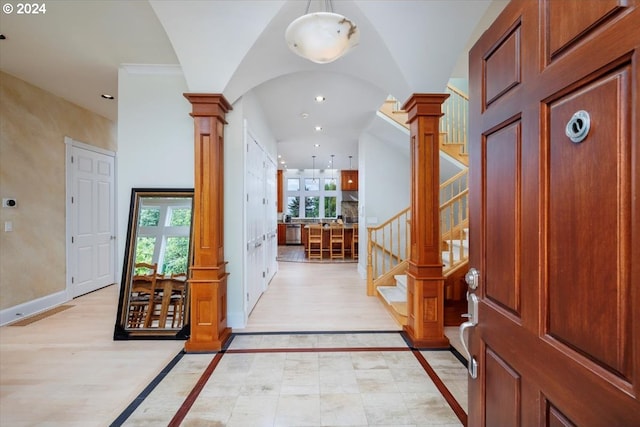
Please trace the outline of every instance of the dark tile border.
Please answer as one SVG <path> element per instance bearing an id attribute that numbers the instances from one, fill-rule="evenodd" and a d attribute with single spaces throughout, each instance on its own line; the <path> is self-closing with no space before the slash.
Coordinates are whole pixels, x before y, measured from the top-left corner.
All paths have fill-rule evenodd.
<path id="1" fill-rule="evenodd" d="M 345 352 L 400 352 L 411 351 L 463 425 L 467 427 L 467 414 L 431 366 L 420 352 L 422 350 L 435 350 L 433 349 L 417 349 L 410 346 L 404 332 L 397 331 L 344 331 L 278 332 L 232 333 L 231 337 L 220 352 L 212 352 L 213 358 L 168 425 L 170 427 L 177 427 L 182 423 L 221 360 L 224 354 L 273 353 L 300 353 Z M 388 334 L 397 333 L 402 336 L 407 347 L 336 347 L 282 348 L 248 349 L 228 349 L 236 336 L 265 335 L 329 335 L 352 334 Z M 120 415 L 110 426 L 117 427 L 122 425 L 182 358 L 186 353 L 182 350 Z M 459 360 L 465 364 L 464 358 L 452 347 L 448 349 L 437 349 L 444 351 L 449 351 Z"/>
<path id="2" fill-rule="evenodd" d="M 186 354 L 184 351 L 180 351 L 145 388 L 123 412 L 113 422 L 109 427 L 117 427 L 122 425 L 138 407 L 160 383 L 173 368 L 182 358 Z"/>

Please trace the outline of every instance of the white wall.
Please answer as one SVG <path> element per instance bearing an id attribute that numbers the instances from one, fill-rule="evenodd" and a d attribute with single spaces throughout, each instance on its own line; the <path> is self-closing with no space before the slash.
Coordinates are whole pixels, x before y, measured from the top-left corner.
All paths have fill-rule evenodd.
<path id="1" fill-rule="evenodd" d="M 366 227 L 381 223 L 410 205 L 410 156 L 408 140 L 404 145 L 382 140 L 371 134 L 364 132 L 359 139 L 359 165 L 359 224 L 360 228 L 359 243 L 359 264 L 358 269 L 363 278 L 366 271 L 366 258 L 367 236 Z M 399 138 L 405 138 L 400 133 Z"/>
<path id="2" fill-rule="evenodd" d="M 224 182 L 225 199 L 224 204 L 225 226 L 224 244 L 226 261 L 228 261 L 227 270 L 230 274 L 227 283 L 228 326 L 234 328 L 242 328 L 246 325 L 245 298 L 245 270 L 244 266 L 245 248 L 244 175 L 244 159 L 246 148 L 244 137 L 244 123 L 245 119 L 253 135 L 274 160 L 277 158 L 277 144 L 267 124 L 264 114 L 253 93 L 249 92 L 237 101 L 226 117 L 228 124 L 225 128 L 225 173 Z"/>
<path id="3" fill-rule="evenodd" d="M 178 69 L 171 67 L 165 69 L 138 67 L 121 67 L 118 76 L 118 114 L 117 191 L 117 236 L 119 264 L 117 279 L 121 277 L 132 188 L 194 188 L 194 163 L 193 120 L 189 115 L 192 106 L 182 94 L 188 91 L 184 78 Z"/>

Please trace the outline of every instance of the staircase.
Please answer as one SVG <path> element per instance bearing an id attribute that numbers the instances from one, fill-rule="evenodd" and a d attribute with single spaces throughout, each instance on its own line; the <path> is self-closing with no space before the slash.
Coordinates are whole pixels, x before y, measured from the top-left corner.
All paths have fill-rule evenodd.
<path id="1" fill-rule="evenodd" d="M 407 271 L 410 246 L 410 209 L 406 208 L 381 225 L 368 228 L 367 281 L 367 294 L 379 296 L 399 324 L 407 325 Z M 468 198 L 468 167 L 466 167 L 440 186 L 440 228 L 442 236 L 442 252 L 443 274 L 445 278 L 445 299 L 456 303 L 461 300 L 464 289 L 462 277 L 468 263 L 469 249 Z M 452 86 L 448 86 L 447 92 L 451 95 L 443 105 L 444 115 L 440 123 L 440 149 L 464 165 L 468 166 L 467 135 L 468 97 Z M 381 112 L 406 127 L 407 116 L 395 99 L 389 98 L 381 108 Z"/>
<path id="2" fill-rule="evenodd" d="M 377 288 L 378 294 L 387 305 L 391 314 L 392 314 L 398 323 L 403 325 L 406 324 L 407 314 L 407 277 L 405 273 L 400 275 L 394 275 L 395 284 L 392 286 L 378 286 Z"/>
<path id="3" fill-rule="evenodd" d="M 460 90 L 449 84 L 445 92 L 451 96 L 443 103 L 443 115 L 440 121 L 440 149 L 466 166 L 468 166 L 467 133 L 468 104 L 469 98 Z M 399 101 L 392 97 L 388 97 L 384 104 L 380 107 L 380 112 L 408 129 L 407 121 L 408 117 L 407 113 L 401 109 L 401 105 Z"/>

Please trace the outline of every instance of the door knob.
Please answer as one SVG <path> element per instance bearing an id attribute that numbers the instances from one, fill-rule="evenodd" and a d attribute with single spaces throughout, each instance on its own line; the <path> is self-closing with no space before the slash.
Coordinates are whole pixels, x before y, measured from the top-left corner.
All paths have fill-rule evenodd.
<path id="1" fill-rule="evenodd" d="M 470 270 L 466 273 L 465 277 L 465 281 L 471 290 L 475 290 L 478 288 L 479 282 L 479 277 L 480 275 L 478 270 L 474 268 L 470 268 Z"/>

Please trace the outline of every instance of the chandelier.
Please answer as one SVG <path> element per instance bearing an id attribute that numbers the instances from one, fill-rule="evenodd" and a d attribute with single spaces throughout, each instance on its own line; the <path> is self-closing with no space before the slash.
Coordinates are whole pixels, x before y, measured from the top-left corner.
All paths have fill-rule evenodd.
<path id="1" fill-rule="evenodd" d="M 285 38 L 289 47 L 294 53 L 315 63 L 323 64 L 332 62 L 344 55 L 359 43 L 359 32 L 357 26 L 350 20 L 342 15 L 333 12 L 332 0 L 324 0 L 324 7 L 326 11 L 321 12 L 309 13 L 311 0 L 309 0 L 307 6 L 305 14 L 291 22 L 285 33 Z"/>

